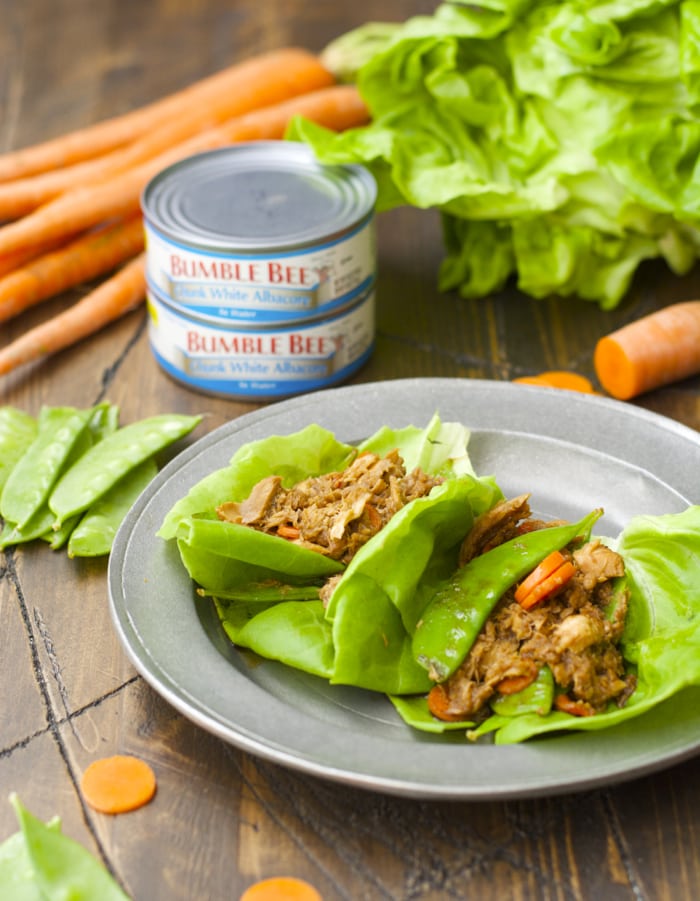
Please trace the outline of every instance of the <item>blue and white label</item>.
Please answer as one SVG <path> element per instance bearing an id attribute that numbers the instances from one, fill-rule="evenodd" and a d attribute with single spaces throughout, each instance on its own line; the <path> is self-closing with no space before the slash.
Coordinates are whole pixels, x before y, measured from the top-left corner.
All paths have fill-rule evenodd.
<path id="1" fill-rule="evenodd" d="M 176 379 L 199 390 L 244 399 L 275 399 L 331 386 L 344 380 L 367 360 L 374 347 L 375 325 L 375 299 L 373 290 L 352 306 L 331 316 L 283 327 L 243 328 L 220 326 L 184 315 L 169 302 L 165 302 L 151 290 L 148 295 L 150 344 L 157 360 L 163 369 Z"/>
<path id="2" fill-rule="evenodd" d="M 293 251 L 269 253 L 227 253 L 200 249 L 173 241 L 146 222 L 147 276 L 151 286 L 187 313 L 216 322 L 253 323 L 275 323 L 316 316 L 346 306 L 366 293 L 373 283 L 376 272 L 376 237 L 374 219 L 370 217 L 348 233 L 320 244 Z"/>

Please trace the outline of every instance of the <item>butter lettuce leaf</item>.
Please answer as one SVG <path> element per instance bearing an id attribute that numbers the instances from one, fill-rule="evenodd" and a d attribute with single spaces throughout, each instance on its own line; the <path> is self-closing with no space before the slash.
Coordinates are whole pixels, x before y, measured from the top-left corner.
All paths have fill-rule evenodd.
<path id="1" fill-rule="evenodd" d="M 290 124 L 286 138 L 307 143 L 323 163 L 363 163 L 378 180 L 378 211 L 404 205 L 440 211 L 446 253 L 437 277 L 440 290 L 456 290 L 464 297 L 481 297 L 501 289 L 511 278 L 522 292 L 534 297 L 575 295 L 609 309 L 619 304 L 643 260 L 663 258 L 675 274 L 685 274 L 698 258 L 700 243 L 700 187 L 698 106 L 700 85 L 700 3 L 675 0 L 492 2 L 476 5 L 460 2 L 438 4 L 432 14 L 412 17 L 394 27 L 365 25 L 334 41 L 327 54 L 357 86 L 372 115 L 369 124 L 337 133 L 298 117 Z"/>

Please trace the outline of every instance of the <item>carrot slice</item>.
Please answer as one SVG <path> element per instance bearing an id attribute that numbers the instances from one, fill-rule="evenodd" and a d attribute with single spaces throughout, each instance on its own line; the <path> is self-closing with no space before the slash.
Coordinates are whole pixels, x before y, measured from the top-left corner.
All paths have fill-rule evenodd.
<path id="1" fill-rule="evenodd" d="M 562 712 L 569 713 L 570 715 L 583 717 L 588 716 L 592 716 L 595 712 L 591 706 L 584 701 L 573 699 L 565 694 L 559 694 L 554 698 L 553 706 L 558 710 Z"/>
<path id="2" fill-rule="evenodd" d="M 240 897 L 239 901 L 323 901 L 320 893 L 307 881 L 293 877 L 272 877 L 255 883 L 246 889 Z"/>
<path id="3" fill-rule="evenodd" d="M 560 551 L 557 550 L 552 552 L 540 562 L 536 568 L 519 584 L 514 594 L 516 601 L 521 602 L 536 586 L 550 575 L 567 560 Z"/>
<path id="4" fill-rule="evenodd" d="M 507 677 L 501 680 L 495 687 L 496 691 L 502 695 L 508 695 L 515 694 L 523 690 L 533 683 L 537 677 L 538 671 L 536 667 L 532 667 L 534 672 L 518 676 Z"/>
<path id="5" fill-rule="evenodd" d="M 516 383 L 528 384 L 577 391 L 583 393 L 596 393 L 592 383 L 584 376 L 577 373 L 565 370 L 551 370 L 532 375 L 519 377 L 512 380 Z"/>
<path id="6" fill-rule="evenodd" d="M 464 719 L 464 715 L 451 713 L 448 711 L 449 703 L 449 696 L 446 690 L 442 684 L 436 684 L 431 689 L 427 697 L 427 703 L 430 713 L 438 719 L 447 722 L 456 722 Z"/>
<path id="7" fill-rule="evenodd" d="M 599 380 L 605 391 L 616 399 L 625 400 L 700 372 L 700 301 L 688 301 L 669 306 L 639 319 L 600 339 L 594 350 L 594 366 Z"/>
<path id="8" fill-rule="evenodd" d="M 156 789 L 156 776 L 150 765 L 141 759 L 130 755 L 117 755 L 93 761 L 83 773 L 80 785 L 85 802 L 100 813 L 117 814 L 132 811 L 148 803 L 154 796 Z"/>
<path id="9" fill-rule="evenodd" d="M 277 534 L 281 537 L 292 540 L 298 539 L 300 537 L 300 533 L 299 529 L 290 525 L 282 524 L 277 527 Z"/>
<path id="10" fill-rule="evenodd" d="M 575 567 L 571 562 L 566 561 L 549 575 L 541 581 L 519 602 L 523 609 L 528 610 L 545 599 L 547 597 L 555 593 L 567 583 L 575 575 Z"/>

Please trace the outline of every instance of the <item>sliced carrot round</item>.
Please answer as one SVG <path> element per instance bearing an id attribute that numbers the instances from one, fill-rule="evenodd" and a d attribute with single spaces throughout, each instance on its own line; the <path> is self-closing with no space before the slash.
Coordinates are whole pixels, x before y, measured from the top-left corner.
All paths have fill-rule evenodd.
<path id="1" fill-rule="evenodd" d="M 323 901 L 320 893 L 307 881 L 294 877 L 272 877 L 255 883 L 246 889 L 240 897 L 239 901 Z"/>
<path id="2" fill-rule="evenodd" d="M 595 390 L 590 380 L 581 374 L 565 370 L 549 370 L 534 375 L 518 377 L 512 380 L 516 383 L 538 385 L 542 386 L 577 391 L 583 393 L 595 393 Z"/>
<path id="3" fill-rule="evenodd" d="M 154 796 L 156 789 L 156 776 L 150 765 L 140 758 L 128 755 L 117 755 L 93 761 L 83 773 L 80 785 L 85 802 L 94 809 L 102 813 L 115 814 L 132 811 L 148 803 Z"/>

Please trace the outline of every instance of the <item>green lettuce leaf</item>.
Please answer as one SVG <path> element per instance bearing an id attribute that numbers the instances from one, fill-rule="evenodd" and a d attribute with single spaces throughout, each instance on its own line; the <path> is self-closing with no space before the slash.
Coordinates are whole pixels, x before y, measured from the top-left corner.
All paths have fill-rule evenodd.
<path id="1" fill-rule="evenodd" d="M 697 114 L 700 95 L 700 3 L 675 0 L 492 2 L 479 4 L 441 3 L 432 14 L 413 17 L 395 26 L 367 24 L 332 43 L 327 59 L 356 83 L 371 113 L 370 124 L 337 133 L 298 117 L 290 125 L 286 138 L 307 143 L 323 163 L 364 163 L 378 180 L 378 211 L 405 204 L 441 212 L 445 251 L 437 282 L 442 290 L 457 290 L 463 297 L 481 297 L 500 289 L 512 277 L 522 291 L 534 297 L 577 295 L 609 309 L 621 302 L 641 261 L 662 257 L 677 275 L 689 271 L 700 249 L 700 176 Z"/>

